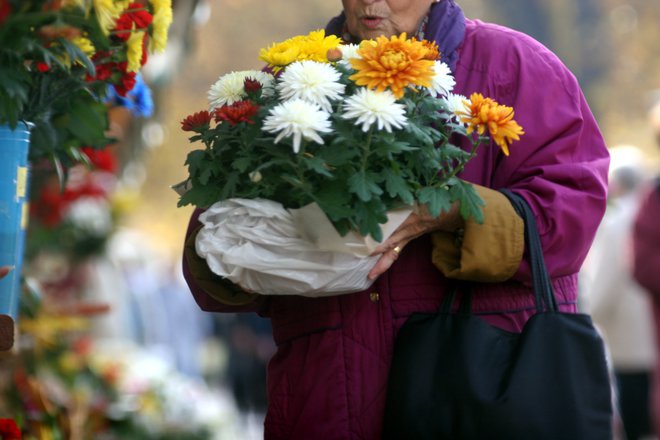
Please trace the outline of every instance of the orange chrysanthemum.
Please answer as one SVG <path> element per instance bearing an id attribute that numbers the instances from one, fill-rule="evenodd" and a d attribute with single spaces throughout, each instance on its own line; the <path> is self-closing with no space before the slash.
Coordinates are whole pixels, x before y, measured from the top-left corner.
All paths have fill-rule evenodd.
<path id="1" fill-rule="evenodd" d="M 424 60 L 425 59 L 433 61 L 440 59 L 440 54 L 439 49 L 436 42 L 434 41 L 422 40 L 421 42 L 425 47 L 427 52 L 424 56 Z"/>
<path id="2" fill-rule="evenodd" d="M 413 39 L 408 40 L 405 32 L 398 37 L 393 35 L 388 41 L 387 37 L 381 36 L 375 41 L 367 41 L 362 43 L 358 52 L 362 58 L 360 59 L 354 58 L 350 60 L 352 66 L 357 72 L 350 77 L 358 86 L 364 86 L 381 92 L 389 88 L 397 99 L 402 97 L 407 87 L 418 86 L 430 87 L 434 73 L 433 67 L 434 61 L 428 58 L 434 54 L 429 45 Z"/>
<path id="3" fill-rule="evenodd" d="M 524 134 L 522 127 L 513 119 L 514 111 L 512 107 L 500 105 L 495 101 L 489 98 L 485 98 L 479 93 L 473 93 L 470 97 L 470 102 L 466 101 L 467 112 L 458 112 L 462 122 L 467 124 L 467 133 L 470 134 L 476 130 L 479 135 L 483 135 L 486 129 L 493 140 L 502 150 L 505 155 L 509 155 L 509 145 L 515 140 L 519 140 L 520 136 Z"/>

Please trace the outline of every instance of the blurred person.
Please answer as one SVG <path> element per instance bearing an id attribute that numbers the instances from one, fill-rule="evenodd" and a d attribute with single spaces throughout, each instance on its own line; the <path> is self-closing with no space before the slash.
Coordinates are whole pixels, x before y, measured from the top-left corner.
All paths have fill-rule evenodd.
<path id="1" fill-rule="evenodd" d="M 606 206 L 608 151 L 576 79 L 554 54 L 528 36 L 504 27 L 466 18 L 454 0 L 342 0 L 343 12 L 329 22 L 326 31 L 350 42 L 407 32 L 409 36 L 435 41 L 456 79 L 455 93 L 466 95 L 479 91 L 512 108 L 525 133 L 508 158 L 495 148 L 482 148 L 460 176 L 473 184 L 485 202 L 483 224 L 462 221 L 457 204 L 437 218 L 414 212 L 377 250 L 382 255 L 370 273 L 376 282 L 364 292 L 317 298 L 290 295 L 266 296 L 244 292 L 212 273 L 194 250 L 200 210 L 196 210 L 189 225 L 183 269 L 193 295 L 203 310 L 219 312 L 256 312 L 271 319 L 277 351 L 268 365 L 268 408 L 265 421 L 265 439 L 379 439 L 382 435 L 387 382 L 395 335 L 413 312 L 435 313 L 455 278 L 471 281 L 473 286 L 472 310 L 490 324 L 518 333 L 536 310 L 530 284 L 529 264 L 523 259 L 524 223 L 498 188 L 508 188 L 525 198 L 536 216 L 547 265 L 561 312 L 577 312 L 577 274 L 592 242 Z"/>
<path id="2" fill-rule="evenodd" d="M 648 291 L 652 299 L 655 322 L 655 329 L 656 341 L 660 341 L 660 174 L 646 190 L 635 219 L 633 237 L 634 276 L 638 283 Z M 656 362 L 652 388 L 652 405 L 653 423 L 656 436 L 660 438 L 660 362 Z M 655 104 L 650 113 L 650 121 L 658 147 L 660 147 L 660 101 Z"/>
<path id="3" fill-rule="evenodd" d="M 650 411 L 650 383 L 656 356 L 651 301 L 646 291 L 632 278 L 632 231 L 634 219 L 640 203 L 641 190 L 645 179 L 644 157 L 637 147 L 623 146 L 611 150 L 612 164 L 610 169 L 609 192 L 609 204 L 585 265 L 586 276 L 591 279 L 585 283 L 585 307 L 605 337 L 608 346 L 615 375 L 620 415 L 627 440 L 639 440 L 651 434 Z"/>

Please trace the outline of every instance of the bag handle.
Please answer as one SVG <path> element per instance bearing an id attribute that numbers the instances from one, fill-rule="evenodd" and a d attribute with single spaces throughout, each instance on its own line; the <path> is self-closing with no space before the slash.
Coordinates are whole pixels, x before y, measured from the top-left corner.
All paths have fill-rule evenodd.
<path id="1" fill-rule="evenodd" d="M 536 225 L 536 221 L 533 213 L 524 198 L 508 189 L 500 189 L 499 191 L 506 196 L 518 214 L 523 219 L 525 227 L 525 243 L 527 248 L 532 274 L 532 286 L 535 298 L 537 312 L 550 311 L 555 313 L 558 309 L 549 275 L 545 264 L 541 242 Z M 445 297 L 440 307 L 441 313 L 450 313 L 451 307 L 455 299 L 457 288 L 453 288 Z M 471 287 L 466 285 L 467 289 L 462 297 L 459 313 L 470 313 L 471 307 Z"/>
<path id="2" fill-rule="evenodd" d="M 524 198 L 505 188 L 498 190 L 507 197 L 518 214 L 522 217 L 525 227 L 525 242 L 527 247 L 532 273 L 532 277 L 533 289 L 536 300 L 536 307 L 538 312 L 544 312 L 543 304 L 548 311 L 556 312 L 558 309 L 551 282 L 544 259 L 542 247 L 534 215 Z"/>

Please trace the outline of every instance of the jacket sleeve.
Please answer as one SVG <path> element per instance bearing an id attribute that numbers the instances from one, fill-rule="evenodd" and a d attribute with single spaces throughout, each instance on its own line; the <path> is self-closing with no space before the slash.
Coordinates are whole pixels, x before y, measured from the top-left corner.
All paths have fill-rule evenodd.
<path id="1" fill-rule="evenodd" d="M 485 203 L 483 210 L 484 221 L 480 224 L 471 220 L 467 221 L 461 233 L 437 232 L 432 234 L 433 247 L 432 260 L 435 266 L 449 278 L 482 282 L 499 282 L 511 278 L 518 268 L 522 259 L 524 247 L 524 224 L 506 197 L 499 192 L 475 184 L 475 189 Z"/>
<path id="2" fill-rule="evenodd" d="M 493 79 L 492 90 L 486 91 L 498 99 L 502 96 L 500 103 L 514 107 L 515 117 L 526 133 L 511 146 L 511 156 L 498 155 L 492 177 L 492 188 L 508 188 L 525 198 L 535 215 L 549 273 L 552 278 L 577 274 L 593 241 L 598 226 L 604 214 L 607 198 L 607 173 L 609 165 L 609 154 L 600 131 L 575 78 L 554 55 L 539 44 L 518 47 L 517 58 L 507 60 L 510 65 L 518 64 L 517 73 L 503 82 Z M 528 282 L 531 278 L 528 261 L 523 260 L 514 278 Z"/>
<path id="3" fill-rule="evenodd" d="M 213 273 L 208 267 L 205 260 L 198 256 L 195 250 L 195 240 L 197 233 L 202 226 L 198 219 L 202 211 L 198 209 L 193 212 L 188 227 L 185 240 L 182 265 L 184 277 L 197 303 L 202 310 L 214 312 L 255 312 L 264 315 L 268 305 L 268 298 L 265 296 L 246 292 L 227 280 Z"/>
<path id="4" fill-rule="evenodd" d="M 654 190 L 650 191 L 644 200 L 636 217 L 633 232 L 633 275 L 637 282 L 650 292 L 656 299 L 660 299 L 660 229 L 659 225 L 660 207 L 660 186 Z"/>

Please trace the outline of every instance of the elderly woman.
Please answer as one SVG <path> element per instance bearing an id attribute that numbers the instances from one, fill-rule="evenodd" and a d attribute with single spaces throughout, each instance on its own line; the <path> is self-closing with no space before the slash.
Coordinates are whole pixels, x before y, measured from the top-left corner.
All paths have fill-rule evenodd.
<path id="1" fill-rule="evenodd" d="M 326 31 L 350 42 L 403 33 L 437 42 L 444 61 L 452 68 L 457 84 L 454 92 L 466 95 L 476 91 L 516 109 L 516 118 L 526 132 L 507 159 L 497 148 L 484 148 L 467 166 L 460 177 L 474 184 L 486 203 L 483 224 L 462 221 L 455 208 L 437 218 L 415 213 L 378 249 L 383 254 L 369 276 L 377 279 L 369 290 L 352 294 L 313 299 L 299 296 L 264 297 L 235 291 L 213 276 L 194 252 L 193 242 L 199 223 L 194 214 L 189 227 L 184 273 L 201 309 L 222 312 L 256 312 L 271 319 L 277 350 L 268 367 L 269 406 L 265 422 L 266 439 L 376 439 L 381 438 L 388 372 L 397 331 L 413 312 L 436 312 L 452 278 L 474 281 L 473 310 L 490 323 L 510 331 L 519 331 L 535 311 L 529 283 L 529 268 L 523 257 L 523 223 L 505 197 L 495 189 L 508 188 L 525 198 L 535 213 L 547 263 L 561 311 L 576 311 L 577 275 L 605 209 L 608 154 L 598 128 L 575 78 L 549 50 L 529 37 L 506 28 L 467 18 L 453 0 L 343 0 L 343 12 L 329 22 Z"/>

